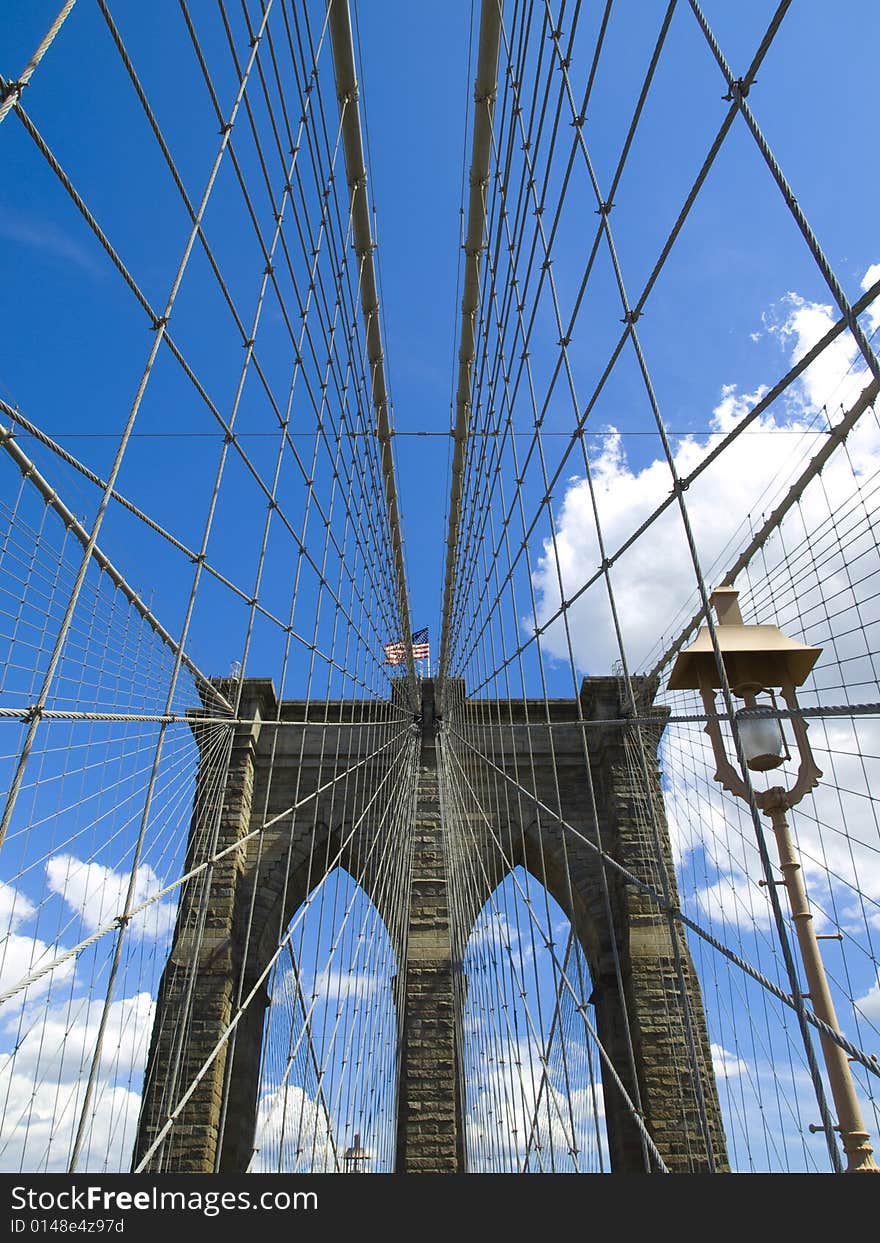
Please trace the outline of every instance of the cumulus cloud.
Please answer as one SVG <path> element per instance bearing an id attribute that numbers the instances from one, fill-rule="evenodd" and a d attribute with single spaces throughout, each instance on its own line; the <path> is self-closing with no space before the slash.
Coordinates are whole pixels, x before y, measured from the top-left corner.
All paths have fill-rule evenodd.
<path id="1" fill-rule="evenodd" d="M 0 928 L 11 931 L 16 929 L 34 915 L 36 908 L 27 896 L 11 885 L 0 881 Z"/>
<path id="2" fill-rule="evenodd" d="M 264 1094 L 259 1101 L 254 1153 L 248 1170 L 253 1173 L 291 1172 L 296 1173 L 328 1173 L 338 1171 L 342 1164 L 345 1142 L 334 1138 L 324 1105 L 310 1095 L 299 1085 L 287 1082 L 273 1092 Z M 361 1136 L 361 1142 L 366 1151 L 375 1153 L 376 1149 L 369 1136 Z"/>
<path id="3" fill-rule="evenodd" d="M 518 960 L 525 964 L 530 963 L 534 956 L 532 938 L 538 951 L 544 946 L 543 929 L 537 933 L 529 924 L 529 917 L 525 917 L 525 925 L 518 929 L 501 910 L 493 909 L 494 897 L 480 914 L 475 922 L 468 941 L 468 957 L 474 971 L 485 967 L 487 957 L 494 962 L 499 951 L 505 954 L 515 952 Z M 529 887 L 534 888 L 534 881 L 520 869 L 516 875 L 525 877 L 524 890 L 528 895 Z"/>
<path id="4" fill-rule="evenodd" d="M 709 575 L 720 561 L 725 568 L 749 537 L 748 519 L 759 520 L 824 442 L 824 421 L 814 422 L 815 413 L 824 406 L 834 413 L 849 407 L 870 379 L 851 336 L 845 332 L 811 365 L 783 400 L 763 415 L 703 472 L 685 496 L 703 570 Z M 629 665 L 635 669 L 694 607 L 696 594 L 694 570 L 677 505 L 673 504 L 613 567 L 611 574 Z M 591 457 L 593 493 L 607 552 L 614 552 L 670 494 L 672 481 L 665 458 L 632 465 L 620 437 L 612 426 Z M 596 573 L 602 562 L 589 482 L 585 477 L 572 477 L 557 509 L 555 539 L 546 538 L 534 574 L 537 624 L 545 625 L 560 607 L 560 576 L 566 600 Z M 567 610 L 576 664 L 585 673 L 606 673 L 620 656 L 604 584 L 601 578 Z M 768 326 L 792 361 L 798 360 L 831 327 L 836 317 L 828 305 L 810 302 L 790 292 L 774 310 Z M 713 432 L 728 433 L 767 391 L 763 386 L 745 394 L 730 383 L 722 388 L 710 420 Z M 880 468 L 880 435 L 872 421 L 863 420 L 848 441 L 851 461 L 859 474 Z M 678 476 L 688 476 L 717 442 L 717 437 L 683 436 L 673 447 Z M 846 462 L 829 464 L 822 481 L 832 501 L 852 494 L 852 470 Z M 551 624 L 542 639 L 546 650 L 564 660 L 568 654 L 564 628 L 559 620 Z M 870 312 L 869 329 L 880 324 L 880 309 Z M 862 284 L 871 284 L 880 265 L 872 266 Z"/>
<path id="5" fill-rule="evenodd" d="M 729 1161 L 734 1172 L 820 1172 L 829 1170 L 824 1135 L 811 1133 L 808 1127 L 817 1115 L 809 1075 L 805 1068 L 794 1068 L 780 1043 L 772 1060 L 762 1057 L 750 1062 L 720 1044 L 712 1044 L 713 1063 L 724 1117 Z"/>
<path id="6" fill-rule="evenodd" d="M 723 874 L 712 884 L 697 890 L 694 896 L 696 904 L 702 915 L 710 919 L 719 919 L 726 924 L 731 924 L 745 930 L 770 928 L 772 920 L 770 904 L 754 880 L 748 876 L 738 872 Z"/>
<path id="7" fill-rule="evenodd" d="M 864 388 L 867 377 L 857 345 L 849 333 L 845 332 L 838 336 L 805 371 L 788 398 L 791 403 L 808 412 L 824 407 L 848 408 Z M 808 301 L 795 292 L 789 292 L 764 320 L 769 334 L 777 336 L 793 363 L 799 362 L 813 345 L 823 337 L 838 317 L 838 311 L 830 305 Z M 880 325 L 880 305 L 875 302 L 865 313 L 867 331 L 872 334 Z M 880 277 L 880 262 L 869 266 L 860 283 L 863 291 L 867 291 Z"/>
<path id="8" fill-rule="evenodd" d="M 85 1090 L 104 1006 L 102 985 L 95 983 L 93 959 L 79 978 L 77 960 L 71 957 L 9 1000 L 0 1013 L 0 1168 L 5 1171 L 62 1172 L 67 1168 L 84 1101 Z M 154 1001 L 144 990 L 114 1000 L 109 1007 L 94 1098 L 89 1113 L 79 1168 L 116 1171 L 127 1169 L 140 1107 L 140 1088 L 153 1021 Z M 11 884 L 0 884 L 0 926 L 9 930 L 0 943 L 0 990 L 13 987 L 34 971 L 53 962 L 66 949 L 62 941 L 49 942 L 27 928 L 42 913 L 32 900 Z M 47 864 L 47 888 L 83 917 L 83 926 L 91 931 L 122 909 L 125 877 L 69 856 L 57 856 Z M 150 925 L 140 918 L 140 936 L 153 935 L 170 928 L 169 911 L 160 909 Z M 139 893 L 144 894 L 158 885 L 157 877 L 147 868 Z"/>
<path id="9" fill-rule="evenodd" d="M 802 702 L 831 704 L 875 697 L 878 611 L 872 600 L 880 574 L 874 521 L 880 486 L 880 432 L 876 418 L 864 417 L 801 498 L 782 530 L 765 544 L 751 597 L 745 575 L 741 582 L 746 621 L 779 621 L 792 636 L 824 648 Z M 688 487 L 686 501 L 702 567 L 710 586 L 727 570 L 755 530 L 826 440 L 825 428 L 850 407 L 871 379 L 851 334 L 842 333 L 787 392 Z M 873 803 L 880 722 L 864 718 L 813 721 L 809 736 L 824 779 L 791 817 L 818 929 L 842 929 L 865 942 L 870 927 L 880 927 L 880 849 Z M 671 838 L 687 910 L 722 936 L 749 930 L 765 935 L 771 926 L 767 893 L 755 884 L 763 876 L 748 812 L 719 789 L 708 741 L 697 727 L 668 727 L 661 754 Z M 675 503 L 619 559 L 611 574 L 630 669 L 646 668 L 698 607 L 694 569 Z M 611 434 L 591 457 L 593 491 L 608 553 L 616 550 L 670 493 L 671 477 L 665 459 L 630 461 L 622 437 Z M 599 569 L 601 558 L 588 480 L 571 478 L 557 510 L 556 547 L 548 537 L 535 573 L 538 623 L 547 623 L 560 606 L 559 575 L 567 600 Z M 567 610 L 575 660 L 582 672 L 600 674 L 612 668 L 619 651 L 602 578 Z M 835 324 L 837 309 L 789 292 L 765 316 L 763 327 L 788 362 L 798 361 Z M 767 390 L 762 386 L 748 393 L 730 383 L 721 389 L 710 422 L 717 433 L 730 432 Z M 673 445 L 678 475 L 686 478 L 719 440 L 691 435 Z M 567 660 L 566 637 L 560 622 L 550 624 L 543 641 L 550 654 Z M 869 987 L 863 964 L 850 963 L 856 990 Z M 880 302 L 863 317 L 869 333 L 880 327 Z M 852 1022 L 851 1002 L 839 993 L 842 1024 Z M 880 263 L 865 272 L 863 289 L 880 277 Z M 699 710 L 698 701 L 674 701 L 681 711 Z M 792 767 L 773 778 L 790 781 Z"/>
<path id="10" fill-rule="evenodd" d="M 880 855 L 871 789 L 871 756 L 880 754 L 880 722 L 869 719 L 850 720 L 814 721 L 810 729 L 811 748 L 824 776 L 815 791 L 800 803 L 790 818 L 818 932 L 841 929 L 864 941 L 870 928 L 880 927 Z M 767 890 L 756 885 L 763 875 L 752 822 L 744 805 L 723 795 L 713 779 L 707 739 L 670 727 L 661 756 L 667 775 L 665 798 L 673 848 L 681 882 L 704 924 L 715 922 L 743 930 L 767 930 L 771 921 Z M 788 765 L 773 776 L 777 783 L 790 784 L 794 778 L 793 765 Z M 775 858 L 771 836 L 770 855 Z M 851 966 L 859 974 L 859 962 Z"/>
<path id="11" fill-rule="evenodd" d="M 595 1093 L 578 1078 L 574 1060 L 563 1069 L 558 1057 L 550 1056 L 549 1073 L 545 1075 L 541 1058 L 542 1050 L 535 1039 L 491 1038 L 486 1029 L 479 1035 L 472 1025 L 474 1048 L 485 1046 L 479 1057 L 479 1076 L 471 1075 L 468 1081 L 468 1107 L 465 1121 L 470 1169 L 474 1172 L 538 1170 L 565 1172 L 598 1167 L 594 1108 L 600 1120 L 604 1119 L 604 1102 L 600 1086 Z M 603 1134 L 601 1141 L 605 1169 L 608 1165 Z"/>
<path id="12" fill-rule="evenodd" d="M 364 1001 L 378 992 L 384 982 L 377 974 L 366 972 L 359 972 L 354 969 L 335 968 L 326 966 L 315 977 L 310 990 L 310 995 L 324 1002 L 342 1005 L 350 1001 L 355 1003 Z"/>
<path id="13" fill-rule="evenodd" d="M 3 1104 L 0 1132 L 0 1168 L 6 1171 L 59 1172 L 66 1170 L 83 1103 L 87 1075 L 98 1034 L 103 1000 L 76 997 L 48 1004 L 39 1014 L 33 1012 L 13 1051 L 0 1058 L 0 1100 Z M 140 1083 L 153 1021 L 154 1002 L 148 993 L 142 992 L 110 1003 L 99 1076 L 89 1116 L 81 1168 L 92 1170 L 125 1170 L 133 1143 L 140 1104 Z M 4 1035 L 15 1037 L 19 1017 L 16 1013 L 5 1020 Z"/>
<path id="14" fill-rule="evenodd" d="M 50 944 L 38 937 L 10 932 L 0 943 L 0 992 L 12 988 L 29 975 L 54 961 L 59 953 L 59 946 Z M 73 960 L 69 959 L 45 974 L 33 983 L 21 994 L 23 1001 L 27 1002 L 44 993 L 54 984 L 69 977 L 73 973 L 75 965 Z"/>
<path id="15" fill-rule="evenodd" d="M 48 943 L 37 935 L 29 935 L 21 928 L 36 915 L 37 909 L 32 901 L 21 891 L 9 883 L 0 882 L 0 928 L 5 934 L 0 933 L 0 992 L 10 989 L 33 972 L 50 963 L 58 956 L 59 947 Z M 22 993 L 19 1004 L 25 1005 L 46 992 L 52 985 L 69 977 L 74 969 L 74 962 L 70 960 L 42 976 Z"/>
<path id="16" fill-rule="evenodd" d="M 124 911 L 129 879 L 128 872 L 114 870 L 98 863 L 83 861 L 70 854 L 59 854 L 47 861 L 46 874 L 49 889 L 62 897 L 66 904 L 81 917 L 85 929 L 91 933 Z M 132 919 L 129 928 L 140 936 L 158 938 L 168 936 L 174 927 L 175 907 L 173 902 L 164 899 L 152 904 Z M 141 862 L 137 874 L 132 904 L 138 905 L 162 888 L 162 881 L 147 864 Z"/>
<path id="17" fill-rule="evenodd" d="M 607 1169 L 607 1153 L 604 1136 L 604 1107 L 596 1050 L 586 1027 L 575 1010 L 568 1021 L 557 1016 L 557 994 L 563 1011 L 570 1010 L 570 995 L 547 964 L 526 969 L 535 956 L 529 950 L 526 928 L 520 937 L 507 909 L 491 911 L 488 904 L 474 925 L 464 966 L 469 983 L 462 1019 L 464 1076 L 466 1084 L 466 1125 L 469 1166 L 474 1172 L 536 1170 L 583 1171 L 600 1167 L 598 1143 Z M 575 987 L 583 968 L 585 992 L 590 993 L 589 972 L 580 949 L 565 953 L 566 974 Z M 545 912 L 546 922 L 558 934 L 557 951 L 561 957 L 570 924 L 559 919 L 555 909 Z M 487 1001 L 484 974 L 497 978 L 502 990 L 493 1001 Z M 514 905 L 524 908 L 526 900 L 508 879 Z M 528 911 L 521 909 L 521 917 L 529 923 Z"/>
<path id="18" fill-rule="evenodd" d="M 712 1063 L 716 1079 L 727 1079 L 737 1077 L 748 1072 L 748 1064 L 738 1056 L 717 1043 L 711 1043 L 711 1050 Z"/>

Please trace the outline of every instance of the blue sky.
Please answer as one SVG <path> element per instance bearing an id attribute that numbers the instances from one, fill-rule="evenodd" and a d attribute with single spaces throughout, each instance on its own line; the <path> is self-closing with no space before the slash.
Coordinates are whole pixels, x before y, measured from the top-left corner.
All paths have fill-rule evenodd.
<path id="1" fill-rule="evenodd" d="M 397 432 L 396 453 L 413 627 L 429 626 L 435 656 L 438 650 L 453 392 L 456 373 L 463 167 L 469 156 L 475 12 L 462 0 L 431 4 L 361 0 L 356 7 L 371 194 L 375 206 L 386 357 Z M 727 429 L 827 326 L 829 294 L 744 124 L 737 121 L 638 326 L 659 404 L 682 464 L 698 461 L 710 430 Z M 0 262 L 4 293 L 0 395 L 104 476 L 153 339 L 149 322 L 15 117 L 0 126 Z M 879 10 L 868 0 L 836 6 L 805 0 L 788 13 L 749 99 L 847 294 L 854 300 L 878 260 L 876 129 L 869 86 L 875 79 Z M 190 225 L 95 3 L 80 0 L 24 95 L 26 108 L 151 303 L 161 308 Z M 637 296 L 727 109 L 724 83 L 692 16 L 681 0 L 615 204 L 611 221 L 630 298 Z M 221 445 L 216 425 L 166 352 L 155 368 L 118 483 L 122 491 L 191 548 L 198 545 Z M 217 123 L 175 2 L 117 3 L 112 8 L 191 197 L 198 199 L 217 145 Z M 679 734 L 667 754 L 670 772 L 678 765 L 673 832 L 689 906 L 772 971 L 763 897 L 745 876 L 754 863 L 747 848 L 737 866 L 704 829 L 704 808 L 720 838 L 722 811 L 688 794 L 696 744 Z M 741 494 L 717 486 L 693 508 L 701 550 L 714 565 L 746 513 L 757 512 L 816 442 L 783 439 L 847 393 L 854 354 L 844 349 L 793 394 L 729 460 L 755 485 Z M 622 539 L 667 487 L 658 439 L 632 355 L 624 353 L 591 417 L 592 451 L 609 532 Z M 615 8 L 584 131 L 601 184 L 611 176 L 666 5 L 642 0 Z M 243 349 L 202 254 L 195 252 L 173 318 L 173 334 L 224 415 L 233 403 Z M 675 536 L 659 525 L 658 543 L 642 542 L 646 563 L 623 564 L 618 584 L 627 604 L 625 638 L 635 669 L 688 606 L 693 576 L 671 574 Z M 181 629 L 193 571 L 187 559 L 115 509 L 99 541 L 173 634 Z M 265 505 L 239 461 L 229 461 L 208 554 L 218 569 L 243 586 L 253 577 Z M 263 263 L 227 160 L 205 219 L 206 232 L 236 302 L 252 310 Z M 225 673 L 241 655 L 247 609 L 208 578 L 200 588 L 187 650 L 206 673 Z M 620 305 L 604 251 L 569 352 L 580 397 L 588 395 L 620 331 Z M 565 306 L 573 300 L 598 219 L 581 170 L 571 189 L 554 250 L 556 286 Z M 595 558 L 584 518 L 583 470 L 573 458 L 554 495 L 567 586 L 579 584 Z M 704 5 L 735 72 L 744 73 L 774 6 L 765 0 L 713 0 Z M 57 0 L 7 0 L 0 14 L 0 71 L 13 77 L 24 65 L 56 10 Z M 181 805 L 188 807 L 193 756 L 187 734 L 177 772 L 167 789 L 148 880 L 175 875 L 172 845 Z M 605 673 L 615 657 L 603 605 L 590 598 L 574 618 L 576 672 Z M 273 415 L 264 397 L 249 386 L 238 422 L 253 460 L 266 475 L 274 465 Z M 95 511 L 96 491 L 24 435 L 20 441 L 86 524 Z M 289 382 L 290 350 L 279 309 L 272 304 L 260 324 L 260 357 L 278 393 Z M 227 106 L 236 88 L 216 12 L 194 2 L 216 85 Z M 722 1038 L 725 1090 L 737 1076 L 736 1017 L 724 1012 L 723 982 L 707 1002 Z M 141 712 L 159 706 L 169 665 L 153 651 L 156 672 L 135 687 L 103 686 Z M 261 599 L 281 614 L 291 595 L 287 550 L 273 543 Z M 870 796 L 870 772 L 848 772 L 828 784 L 815 823 L 863 825 L 829 803 L 841 787 Z M 357 669 L 373 692 L 384 693 L 380 643 L 395 636 L 378 613 L 364 623 L 374 662 L 362 655 Z M 282 650 L 276 630 L 258 623 L 246 673 L 277 676 Z M 554 571 L 540 527 L 531 550 L 539 616 L 554 608 Z M 572 403 L 556 394 L 548 410 L 544 436 L 552 469 L 573 423 Z M 544 646 L 550 694 L 570 695 L 572 676 L 558 628 Z M 91 732 L 92 757 L 135 755 L 150 730 L 119 735 Z M 67 890 L 55 876 L 59 926 L 30 929 L 37 945 L 73 935 Z M 540 388 L 553 361 L 553 325 L 544 306 L 534 358 Z M 836 703 L 843 655 L 824 631 L 828 651 L 819 686 Z M 571 71 L 580 84 L 599 16 L 585 13 Z M 80 821 L 93 835 L 106 799 L 96 784 L 83 786 Z M 873 951 L 845 983 L 851 997 L 875 995 Z M 307 656 L 297 647 L 284 693 L 295 697 L 311 687 Z M 124 832 L 131 829 L 143 783 L 133 777 L 117 800 Z M 529 632 L 529 602 L 523 577 L 506 638 Z M 851 480 L 829 472 L 827 507 L 844 509 Z M 880 450 L 875 442 L 855 444 L 856 473 L 875 470 Z M 810 877 L 819 901 L 832 908 L 836 889 L 817 863 Z M 283 481 L 297 522 L 304 508 L 302 482 L 292 469 Z M 135 638 L 116 661 L 123 676 L 151 646 Z M 823 733 L 827 771 L 854 747 Z M 830 860 L 848 886 L 852 842 L 847 836 Z M 249 185 L 259 187 L 260 164 L 244 139 L 240 157 Z M 316 592 L 307 575 L 301 590 L 304 634 Z M 847 928 L 870 949 L 869 924 L 853 915 Z M 794 626 L 802 626 L 795 583 L 784 600 Z M 880 881 L 866 866 L 860 880 L 877 905 Z M 523 484 L 527 508 L 541 497 L 534 471 Z M 336 120 L 326 54 L 324 92 L 328 119 Z M 514 414 L 517 431 L 528 432 L 531 412 L 523 401 Z M 9 502 L 18 478 L 7 464 L 2 487 Z M 822 849 L 812 825 L 803 838 L 818 859 Z M 31 911 L 40 872 L 23 882 Z M 324 611 L 315 630 L 328 639 L 333 613 Z M 33 687 L 27 677 L 5 687 L 23 697 Z M 189 681 L 180 688 L 181 708 L 195 701 Z M 661 573 L 671 585 L 666 597 L 655 591 Z M 315 423 L 304 406 L 305 444 Z M 93 927 L 80 900 L 81 929 Z"/>
<path id="2" fill-rule="evenodd" d="M 470 4 L 409 5 L 372 0 L 358 9 L 372 192 L 377 214 L 386 348 L 398 431 L 447 431 L 458 330 L 456 291 L 460 230 L 459 212 L 466 119 Z M 117 431 L 149 342 L 143 315 L 17 122 L 4 125 L 5 176 L 0 194 L 0 262 L 15 312 L 7 317 L 0 392 L 97 470 L 106 470 L 114 440 L 84 439 L 82 431 Z M 787 360 L 774 337 L 751 338 L 788 290 L 824 303 L 828 294 L 743 124 L 736 126 L 641 321 L 643 341 L 667 426 L 682 431 L 705 429 L 725 383 L 748 391 L 777 377 Z M 866 2 L 847 5 L 830 19 L 827 6 L 814 2 L 794 5 L 762 69 L 750 99 L 808 216 L 851 296 L 876 254 L 876 169 L 869 156 L 874 136 L 863 85 L 871 76 L 876 9 Z M 80 3 L 25 93 L 28 109 L 148 296 L 160 302 L 185 235 L 186 221 L 95 5 Z M 684 5 L 676 14 L 644 120 L 614 207 L 616 238 L 630 292 L 639 288 L 725 110 L 723 81 Z M 215 124 L 174 4 L 119 7 L 117 18 L 191 194 L 196 196 L 207 167 Z M 396 445 L 414 625 L 429 625 L 436 645 L 442 573 L 448 442 L 401 436 Z M 609 176 L 664 6 L 652 3 L 639 23 L 612 21 L 595 88 L 590 143 L 600 178 Z M 122 477 L 123 489 L 184 539 L 194 539 L 208 473 L 193 466 L 191 443 L 154 440 L 135 443 Z M 217 345 L 227 340 L 228 324 L 196 260 L 176 314 L 189 356 L 222 398 L 233 382 L 237 355 Z M 222 185 L 205 221 L 225 272 L 236 290 L 253 291 L 251 257 L 230 186 Z M 169 364 L 158 370 L 141 426 L 146 431 L 211 430 Z M 735 8 L 714 3 L 706 8 L 733 67 L 746 67 L 771 7 L 754 1 Z M 4 5 L 2 32 L 6 73 L 25 62 L 53 13 L 54 2 Z M 596 414 L 595 425 L 640 429 L 638 382 L 629 364 L 623 364 Z M 590 347 L 578 361 L 587 380 L 616 328 L 618 312 L 603 275 L 588 320 Z M 130 566 L 132 579 L 173 618 L 176 570 L 151 548 L 149 565 Z M 560 288 L 579 271 L 578 247 L 596 221 L 585 200 L 582 214 L 571 211 L 560 241 Z M 205 667 L 228 662 L 203 618 L 193 639 Z M 634 469 L 657 454 L 656 440 L 645 436 L 626 444 Z M 221 535 L 231 553 L 253 536 L 224 517 Z M 191 496 L 186 508 L 174 501 L 177 490 Z"/>

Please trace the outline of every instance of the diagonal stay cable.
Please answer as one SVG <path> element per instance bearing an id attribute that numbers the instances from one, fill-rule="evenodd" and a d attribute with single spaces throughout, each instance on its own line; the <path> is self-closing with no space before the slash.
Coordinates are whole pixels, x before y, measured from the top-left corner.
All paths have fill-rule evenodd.
<path id="1" fill-rule="evenodd" d="M 248 841 L 257 837 L 284 818 L 292 815 L 337 783 L 347 779 L 351 773 L 367 764 L 399 739 L 409 735 L 410 727 L 408 725 L 389 740 L 347 769 L 326 782 L 288 808 L 272 817 L 208 859 L 200 863 L 129 910 L 126 918 L 130 920 L 195 877 L 201 874 L 218 861 L 237 850 Z M 102 925 L 91 935 L 63 952 L 50 962 L 25 976 L 16 984 L 0 993 L 0 1006 L 5 1002 L 66 962 L 78 956 L 82 951 L 119 926 L 121 916 L 117 916 Z"/>
<path id="2" fill-rule="evenodd" d="M 455 733 L 457 740 L 461 742 L 485 764 L 492 768 L 506 781 L 516 787 L 519 795 L 526 798 L 542 812 L 547 814 L 602 859 L 603 865 L 613 869 L 627 883 L 639 889 L 655 903 L 748 974 L 774 996 L 792 1009 L 797 1009 L 796 1000 L 779 987 L 676 906 L 666 906 L 662 895 L 649 883 L 637 877 L 542 801 L 535 793 L 518 783 L 481 751 L 460 734 Z M 863 1066 L 880 1078 L 880 1065 L 866 1053 L 820 1019 L 808 1008 L 804 1007 L 807 1021 L 821 1034 L 832 1040 Z"/>

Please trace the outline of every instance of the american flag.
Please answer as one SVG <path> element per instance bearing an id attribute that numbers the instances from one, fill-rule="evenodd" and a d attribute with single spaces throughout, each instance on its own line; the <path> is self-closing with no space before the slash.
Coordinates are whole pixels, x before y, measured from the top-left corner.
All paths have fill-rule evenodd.
<path id="1" fill-rule="evenodd" d="M 404 663 L 406 656 L 405 646 L 402 642 L 397 641 L 384 645 L 385 660 L 387 664 L 396 665 Z"/>
<path id="2" fill-rule="evenodd" d="M 430 649 L 428 639 L 428 627 L 412 633 L 412 652 L 414 660 L 430 660 Z M 406 660 L 406 646 L 404 642 L 398 640 L 384 645 L 385 660 L 387 664 L 394 665 L 403 664 Z"/>

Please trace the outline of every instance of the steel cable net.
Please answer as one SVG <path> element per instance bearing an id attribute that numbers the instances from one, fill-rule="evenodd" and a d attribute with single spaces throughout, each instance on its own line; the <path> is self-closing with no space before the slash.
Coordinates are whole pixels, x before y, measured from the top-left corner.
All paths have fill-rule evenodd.
<path id="1" fill-rule="evenodd" d="M 847 1055 L 866 1129 L 877 1139 L 878 922 L 876 505 L 878 468 L 875 254 L 841 284 L 761 128 L 797 10 L 769 2 L 735 18 L 726 4 L 678 0 L 634 17 L 629 6 L 486 0 L 473 12 L 452 444 L 438 699 L 440 801 L 452 941 L 463 1158 L 469 1171 L 820 1170 L 844 1168 L 821 1035 Z M 0 850 L 0 1161 L 6 1170 L 384 1171 L 394 1168 L 412 843 L 419 777 L 414 667 L 385 665 L 384 645 L 410 638 L 366 179 L 353 136 L 362 105 L 334 26 L 348 6 L 299 0 L 153 6 L 144 14 L 97 2 L 11 6 L 0 90 L 0 145 L 21 198 L 0 226 L 24 309 L 7 318 L 0 410 L 2 839 Z M 702 698 L 665 688 L 676 656 L 704 625 L 718 638 L 708 592 L 722 582 L 738 587 L 743 616 L 823 650 L 793 713 L 778 711 L 793 759 L 751 787 L 792 782 L 801 719 L 822 777 L 789 815 L 838 1023 L 818 1024 L 765 816 L 717 782 Z M 759 234 L 787 273 L 766 295 L 760 368 L 738 388 L 723 299 L 709 287 L 721 227 L 729 254 L 749 256 Z M 735 765 L 740 738 L 719 667 L 721 736 Z M 635 927 L 662 966 L 646 983 L 633 974 Z M 690 361 L 702 349 L 715 387 L 692 380 Z M 52 284 L 40 262 L 48 254 L 64 268 Z M 211 1131 L 193 1165 L 191 1135 Z"/>
<path id="2" fill-rule="evenodd" d="M 858 1110 L 876 1144 L 878 1039 L 876 731 L 878 386 L 875 254 L 844 291 L 762 129 L 763 86 L 772 78 L 797 16 L 785 2 L 734 17 L 722 4 L 672 3 L 637 16 L 620 6 L 484 4 L 471 49 L 476 68 L 459 280 L 462 312 L 451 407 L 454 426 L 440 681 L 443 712 L 441 783 L 449 834 L 449 876 L 463 980 L 457 992 L 469 1163 L 476 1169 L 518 1171 L 614 1168 L 621 1109 L 642 1142 L 642 1169 L 840 1170 L 863 1160 L 841 1152 L 838 1099 L 819 1033 L 848 1061 Z M 741 732 L 729 715 L 742 706 L 711 643 L 724 637 L 708 598 L 719 584 L 736 586 L 745 624 L 777 625 L 791 639 L 823 649 L 791 712 L 781 698 L 760 704 L 783 725 L 786 763 L 766 774 L 742 768 Z M 705 282 L 717 254 L 702 242 L 708 222 L 717 246 L 742 255 L 764 229 L 789 270 L 752 339 L 774 344 L 749 389 L 731 383 L 737 365 L 717 336 L 732 330 Z M 787 814 L 837 1021 L 823 1028 L 800 957 L 769 818 L 757 804 L 766 786 L 794 786 L 802 721 L 821 778 Z M 695 692 L 666 690 L 675 659 L 703 626 L 723 743 L 743 787 L 742 797 L 719 784 L 704 700 Z M 662 998 L 640 999 L 633 918 L 662 941 Z M 659 1117 L 647 1045 L 654 1039 L 680 1083 Z M 688 360 L 702 349 L 717 370 L 709 392 Z M 628 1023 L 628 1049 L 596 1011 L 600 1003 Z"/>
<path id="3" fill-rule="evenodd" d="M 25 333 L 42 346 L 3 375 L 2 437 L 2 746 L 0 1162 L 5 1170 L 177 1169 L 205 1089 L 220 1104 L 208 1122 L 219 1139 L 198 1168 L 223 1167 L 236 1054 L 252 1047 L 254 1121 L 238 1169 L 340 1171 L 357 1141 L 376 1171 L 392 1168 L 398 1022 L 394 991 L 405 932 L 408 838 L 414 792 L 411 663 L 389 673 L 382 646 L 409 633 L 382 364 L 371 244 L 361 236 L 348 163 L 358 92 L 339 97 L 327 6 L 317 3 L 170 5 L 139 15 L 102 2 L 32 7 L 3 16 L 25 68 L 4 64 L 1 144 L 17 183 L 40 195 L 75 280 L 35 306 Z M 85 440 L 65 439 L 67 416 L 40 369 L 67 367 Z M 16 281 L 38 280 L 40 249 L 14 228 Z M 242 896 L 223 933 L 221 903 L 237 877 Z M 216 1020 L 208 1039 L 192 1004 L 207 996 Z M 89 174 L 95 166 L 116 167 L 111 195 Z M 90 85 L 58 107 L 69 74 Z M 242 775 L 242 756 L 261 765 L 259 782 Z M 188 108 L 178 109 L 173 82 L 184 82 Z"/>

